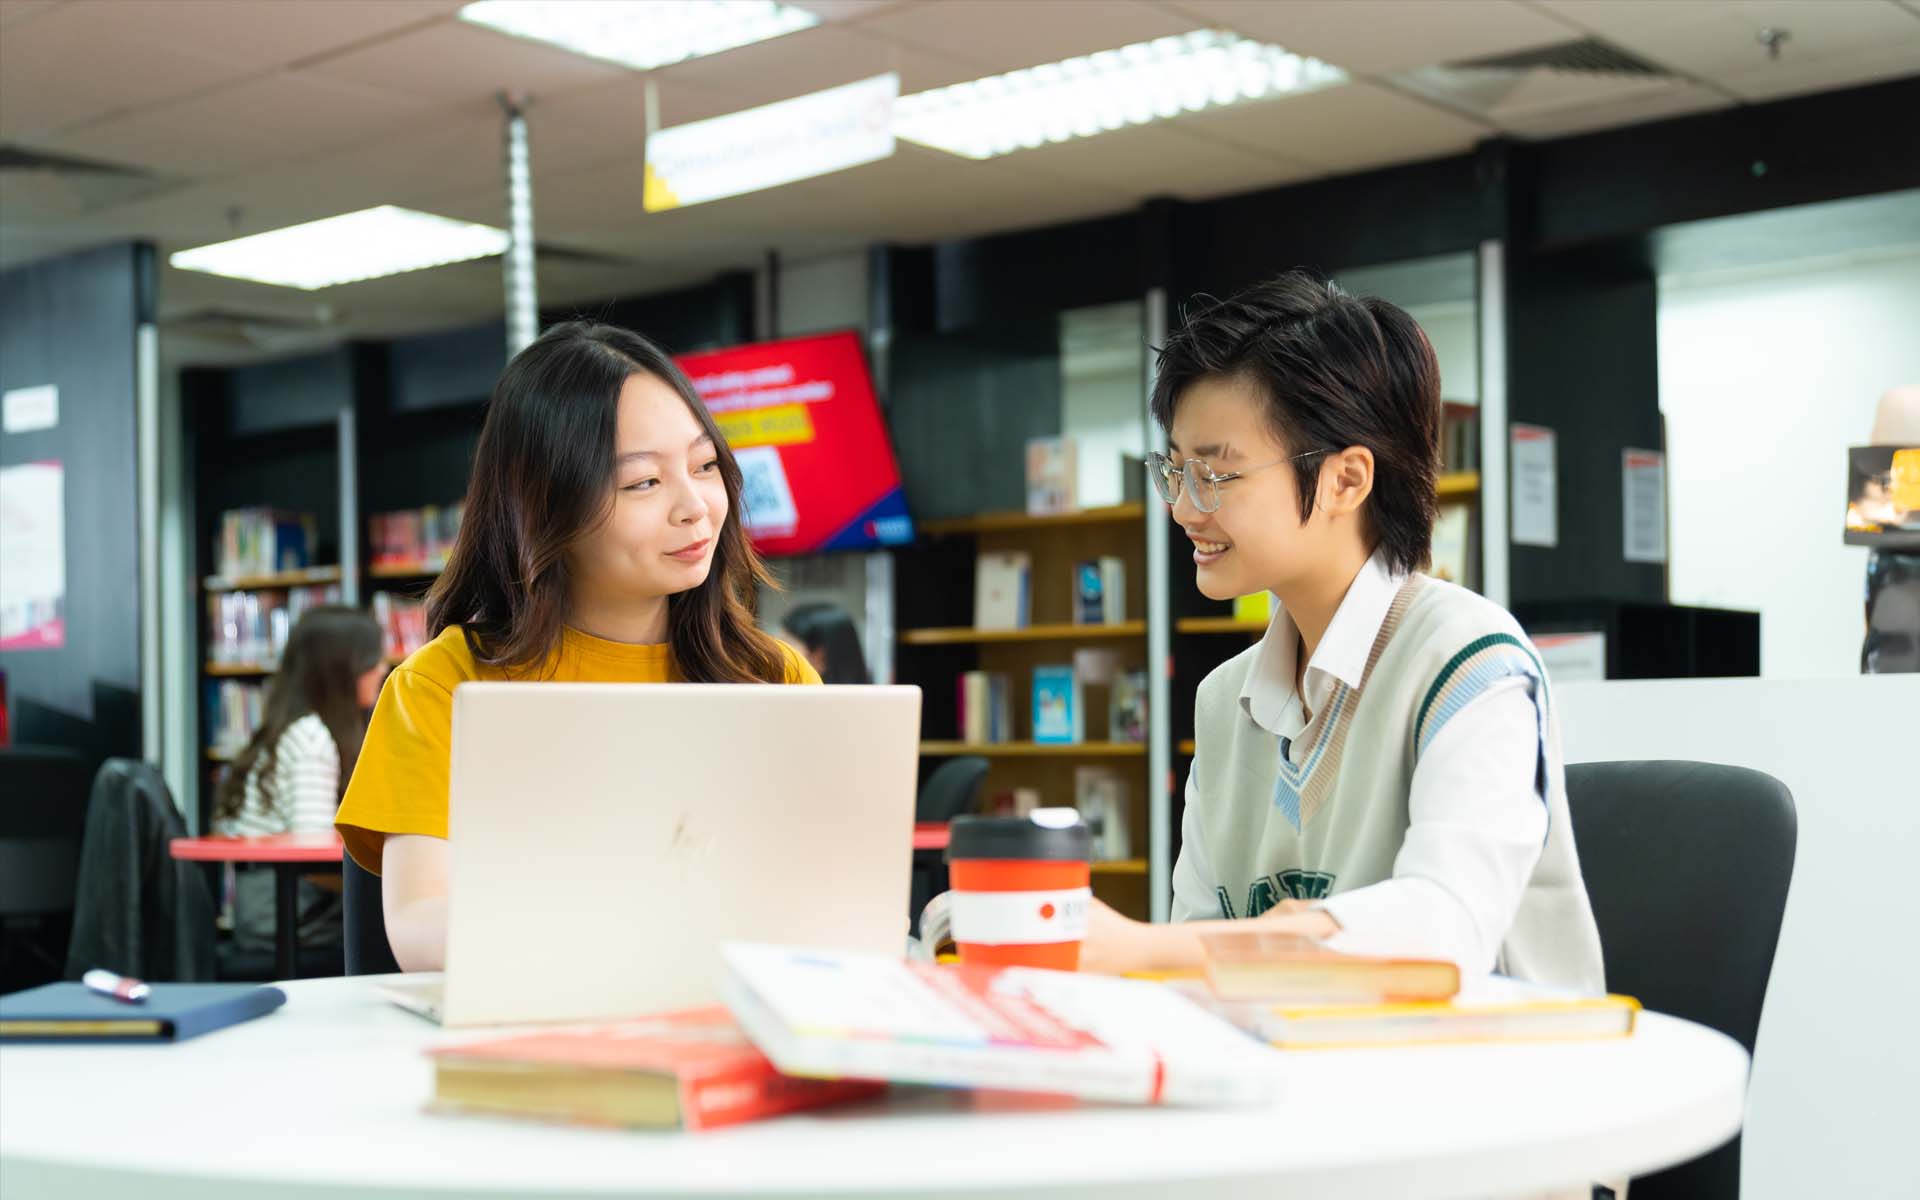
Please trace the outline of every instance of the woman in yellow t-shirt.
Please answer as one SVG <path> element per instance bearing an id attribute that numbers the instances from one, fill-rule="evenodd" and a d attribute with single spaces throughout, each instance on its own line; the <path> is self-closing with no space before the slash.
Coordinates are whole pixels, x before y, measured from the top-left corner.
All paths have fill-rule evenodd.
<path id="1" fill-rule="evenodd" d="M 448 564 L 426 599 L 431 641 L 394 670 L 382 690 L 335 824 L 357 863 L 382 876 L 385 932 L 404 970 L 436 970 L 444 965 L 452 692 L 463 682 L 480 679 L 634 682 L 819 683 L 810 664 L 754 624 L 748 597 L 767 578 L 739 519 L 741 472 L 717 426 L 676 364 L 643 337 L 609 325 L 575 321 L 554 327 L 515 357 L 496 384 L 476 450 L 460 531 Z"/>

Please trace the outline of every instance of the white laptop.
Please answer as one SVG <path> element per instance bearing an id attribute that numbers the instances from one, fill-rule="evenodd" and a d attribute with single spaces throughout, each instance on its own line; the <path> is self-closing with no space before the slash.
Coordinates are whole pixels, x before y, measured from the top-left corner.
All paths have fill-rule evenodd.
<path id="1" fill-rule="evenodd" d="M 723 940 L 752 940 L 901 955 L 906 946 L 921 696 L 915 687 L 544 683 L 468 683 L 454 693 L 447 968 L 442 979 L 400 981 L 385 989 L 393 1001 L 451 1027 L 618 1018 L 716 1002 Z"/>

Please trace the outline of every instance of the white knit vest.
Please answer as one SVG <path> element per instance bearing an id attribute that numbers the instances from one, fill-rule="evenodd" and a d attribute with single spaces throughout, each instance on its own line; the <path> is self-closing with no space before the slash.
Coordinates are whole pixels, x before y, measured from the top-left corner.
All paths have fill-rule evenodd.
<path id="1" fill-rule="evenodd" d="M 1402 586 L 1382 626 L 1359 689 L 1339 685 L 1297 740 L 1291 760 L 1283 769 L 1278 738 L 1247 715 L 1239 699 L 1260 647 L 1256 645 L 1211 672 L 1198 689 L 1195 714 L 1198 819 L 1224 917 L 1252 917 L 1285 898 L 1316 899 L 1388 880 L 1409 826 L 1409 794 L 1417 758 L 1449 718 L 1496 679 L 1522 674 L 1532 678 L 1541 727 L 1539 781 L 1549 814 L 1545 847 L 1500 950 L 1496 970 L 1519 978 L 1597 993 L 1603 990 L 1601 947 L 1579 866 L 1568 814 L 1556 714 L 1544 672 L 1531 644 L 1509 613 L 1474 592 L 1416 574 Z"/>

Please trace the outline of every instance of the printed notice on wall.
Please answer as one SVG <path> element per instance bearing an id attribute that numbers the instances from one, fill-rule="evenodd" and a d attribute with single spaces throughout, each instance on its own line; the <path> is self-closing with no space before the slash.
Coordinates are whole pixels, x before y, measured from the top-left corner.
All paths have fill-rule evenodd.
<path id="1" fill-rule="evenodd" d="M 1663 563 L 1666 559 L 1664 469 L 1664 455 L 1660 452 L 1628 448 L 1623 451 L 1623 478 L 1624 556 L 1626 561 L 1636 563 Z"/>
<path id="2" fill-rule="evenodd" d="M 1555 432 L 1549 428 L 1513 423 L 1510 427 L 1511 513 L 1511 541 L 1516 544 L 1551 548 L 1557 546 L 1557 477 Z"/>
<path id="3" fill-rule="evenodd" d="M 0 429 L 9 434 L 20 434 L 56 428 L 58 424 L 58 391 L 55 385 L 42 385 L 32 387 L 12 389 L 0 394 Z"/>
<path id="4" fill-rule="evenodd" d="M 64 646 L 64 599 L 65 581 L 63 468 L 60 462 L 35 462 L 0 468 L 0 651 L 54 648 Z"/>

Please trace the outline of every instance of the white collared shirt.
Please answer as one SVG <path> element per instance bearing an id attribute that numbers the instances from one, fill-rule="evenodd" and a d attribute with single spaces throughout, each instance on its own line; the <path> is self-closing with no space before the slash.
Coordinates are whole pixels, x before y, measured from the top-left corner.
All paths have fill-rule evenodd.
<path id="1" fill-rule="evenodd" d="M 1541 731 L 1530 679 L 1516 677 L 1496 682 L 1453 716 L 1420 756 L 1413 773 L 1408 803 L 1409 825 L 1388 880 L 1331 896 L 1320 904 L 1343 928 L 1328 944 L 1347 951 L 1446 957 L 1477 974 L 1491 971 L 1541 855 L 1548 815 L 1536 785 Z M 1254 722 L 1290 745 L 1331 697 L 1336 682 L 1358 689 L 1375 641 L 1403 578 L 1391 573 L 1376 553 L 1358 572 L 1303 673 L 1304 702 L 1294 683 L 1300 637 L 1293 619 L 1278 605 L 1240 695 L 1242 709 Z M 1181 921 L 1219 915 L 1216 886 L 1190 793 L 1181 854 L 1174 872 L 1173 917 Z"/>

